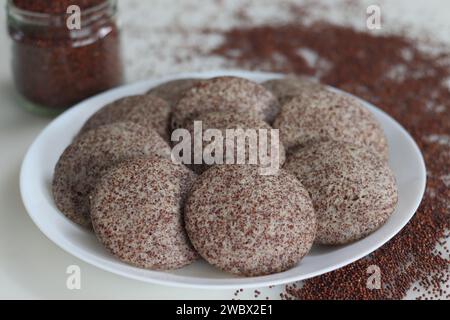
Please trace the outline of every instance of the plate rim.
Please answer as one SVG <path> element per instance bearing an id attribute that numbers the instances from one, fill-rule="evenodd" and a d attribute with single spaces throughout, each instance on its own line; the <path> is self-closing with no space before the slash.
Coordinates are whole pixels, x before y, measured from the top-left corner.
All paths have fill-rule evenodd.
<path id="1" fill-rule="evenodd" d="M 49 240 L 71 255 L 97 268 L 128 278 L 149 283 L 174 287 L 219 290 L 225 289 L 265 287 L 290 283 L 315 277 L 341 268 L 363 258 L 384 245 L 399 233 L 412 219 L 420 205 L 424 196 L 427 182 L 426 167 L 422 152 L 415 141 L 406 129 L 391 116 L 376 106 L 358 97 L 333 87 L 329 87 L 338 92 L 353 96 L 359 100 L 365 105 L 375 109 L 389 119 L 404 135 L 418 156 L 418 164 L 421 168 L 419 192 L 420 196 L 416 197 L 412 212 L 407 219 L 395 227 L 396 231 L 386 237 L 382 241 L 370 246 L 353 257 L 335 265 L 302 275 L 294 275 L 278 279 L 269 280 L 272 275 L 262 277 L 244 278 L 233 278 L 237 283 L 226 283 L 231 279 L 214 279 L 212 284 L 204 283 L 192 283 L 178 278 L 185 278 L 181 275 L 170 274 L 171 279 L 157 279 L 130 273 L 125 270 L 119 270 L 111 266 L 105 265 L 71 247 L 72 243 L 66 242 L 62 243 L 50 233 L 33 212 L 29 199 L 25 193 L 28 163 L 36 146 L 41 139 L 57 122 L 61 122 L 79 112 L 79 108 L 93 100 L 128 91 L 133 88 L 137 88 L 149 84 L 148 88 L 172 80 L 186 78 L 205 78 L 217 76 L 238 76 L 250 78 L 257 76 L 276 79 L 286 76 L 286 74 L 244 70 L 214 70 L 195 72 L 188 72 L 176 73 L 160 77 L 156 76 L 149 79 L 123 85 L 98 94 L 78 103 L 55 118 L 40 132 L 28 149 L 21 165 L 20 172 L 20 194 L 27 213 L 38 228 Z"/>

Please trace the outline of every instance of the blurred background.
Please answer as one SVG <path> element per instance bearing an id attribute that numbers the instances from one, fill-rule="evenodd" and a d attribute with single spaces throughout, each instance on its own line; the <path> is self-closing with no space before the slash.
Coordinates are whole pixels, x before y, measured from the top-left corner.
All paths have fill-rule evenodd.
<path id="1" fill-rule="evenodd" d="M 450 134 L 445 123 L 450 122 L 448 103 L 442 90 L 439 96 L 429 94 L 429 87 L 419 87 L 421 82 L 436 86 L 448 81 L 448 75 L 439 68 L 448 62 L 450 26 L 450 2 L 446 0 L 381 0 L 377 1 L 327 0 L 314 1 L 288 0 L 215 0 L 208 1 L 186 0 L 118 0 L 117 23 L 120 32 L 123 76 L 110 83 L 104 84 L 104 88 L 179 72 L 224 69 L 248 69 L 312 75 L 328 83 L 342 88 L 378 104 L 403 124 L 412 134 L 426 154 L 426 160 L 439 159 L 439 163 L 448 169 Z M 27 112 L 18 89 L 30 91 L 30 84 L 43 81 L 31 67 L 25 70 L 12 68 L 18 60 L 23 65 L 36 65 L 36 58 L 41 51 L 31 52 L 13 48 L 13 43 L 35 39 L 32 31 L 23 32 L 7 21 L 6 0 L 0 0 L 0 133 L 1 154 L 0 163 L 0 298 L 159 298 L 164 299 L 191 298 L 206 299 L 219 298 L 228 299 L 235 298 L 235 291 L 213 291 L 177 289 L 149 285 L 122 278 L 94 268 L 65 253 L 42 235 L 27 216 L 20 199 L 18 181 L 20 164 L 27 149 L 37 135 L 52 119 Z M 444 201 L 438 206 L 449 209 L 448 188 L 450 184 L 448 175 L 432 167 L 429 175 L 435 189 L 429 189 L 427 195 L 429 201 Z M 82 291 L 68 291 L 65 285 L 66 267 L 73 264 L 80 265 L 85 279 Z M 284 286 L 273 288 L 261 288 L 258 295 L 252 289 L 238 294 L 240 298 L 278 298 L 285 290 Z M 368 8 L 375 4 L 381 11 L 381 24 L 375 27 Z M 399 90 L 408 91 L 420 102 L 408 109 L 413 103 L 410 97 L 404 99 L 391 93 Z M 436 59 L 422 60 L 416 50 L 436 55 Z M 416 76 L 427 70 L 437 71 L 432 75 Z M 55 64 L 64 62 L 51 59 L 58 55 L 44 57 Z M 439 65 L 426 65 L 433 60 L 440 60 Z M 415 114 L 414 118 L 403 116 L 408 112 Z M 385 37 L 383 41 L 374 40 L 374 36 Z M 410 292 L 408 297 L 415 297 L 415 292 Z M 411 62 L 419 57 L 414 67 Z M 79 68 L 84 68 L 81 60 Z"/>

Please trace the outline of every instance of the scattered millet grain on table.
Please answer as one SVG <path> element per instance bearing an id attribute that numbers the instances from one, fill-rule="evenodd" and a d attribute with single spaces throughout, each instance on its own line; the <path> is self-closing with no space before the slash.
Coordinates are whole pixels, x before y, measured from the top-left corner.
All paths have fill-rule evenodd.
<path id="1" fill-rule="evenodd" d="M 443 51 L 441 46 L 430 52 L 418 48 L 426 43 L 400 35 L 377 35 L 347 27 L 321 22 L 310 25 L 298 23 L 289 23 L 282 25 L 263 25 L 243 28 L 237 27 L 228 31 L 218 33 L 224 36 L 224 42 L 210 53 L 225 58 L 236 67 L 315 76 L 323 82 L 354 94 L 378 106 L 399 121 L 413 135 L 424 155 L 428 171 L 428 180 L 426 193 L 422 203 L 415 216 L 405 228 L 391 241 L 367 257 L 343 268 L 307 281 L 301 284 L 288 285 L 281 297 L 285 299 L 402 299 L 411 289 L 417 299 L 436 298 L 449 299 L 450 264 L 448 243 L 450 220 L 450 80 L 450 50 Z M 378 290 L 367 289 L 367 268 L 375 264 L 381 268 L 382 288 Z M 308 52 L 308 58 L 301 52 Z"/>

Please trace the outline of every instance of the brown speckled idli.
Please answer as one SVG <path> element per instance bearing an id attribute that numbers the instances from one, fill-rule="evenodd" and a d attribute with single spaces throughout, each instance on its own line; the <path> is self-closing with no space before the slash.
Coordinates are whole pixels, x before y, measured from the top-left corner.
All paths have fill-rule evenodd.
<path id="1" fill-rule="evenodd" d="M 190 89 L 186 91 L 183 96 L 175 106 L 172 113 L 172 128 L 178 128 L 183 126 L 185 122 L 195 120 L 200 114 L 215 111 L 230 111 L 240 113 L 244 112 L 249 113 L 269 123 L 273 121 L 278 109 L 278 103 L 276 97 L 269 91 L 259 84 L 246 79 L 235 77 L 219 77 L 211 79 L 200 81 Z"/>
<path id="2" fill-rule="evenodd" d="M 183 166 L 174 164 L 170 160 L 159 158 L 149 158 L 127 161 L 111 170 L 101 178 L 94 191 L 91 198 L 91 216 L 95 233 L 105 247 L 121 260 L 135 266 L 153 270 L 168 270 L 180 268 L 193 262 L 198 256 L 189 241 L 184 229 L 183 210 L 186 194 L 195 178 L 195 174 Z"/>
<path id="3" fill-rule="evenodd" d="M 262 84 L 265 88 L 271 91 L 277 98 L 281 106 L 288 102 L 293 98 L 306 92 L 325 90 L 328 88 L 313 79 L 306 77 L 296 77 L 292 76 L 279 79 L 275 79 L 267 81 Z"/>
<path id="4" fill-rule="evenodd" d="M 104 173 L 111 167 L 125 160 L 156 155 L 170 159 L 171 151 L 167 143 L 152 129 L 143 127 L 137 124 L 129 122 L 123 122 L 104 126 L 91 130 L 77 138 L 62 154 L 56 166 L 53 179 L 53 194 L 56 205 L 69 219 L 83 226 L 91 226 L 89 210 L 89 195 L 100 177 Z"/>
<path id="5" fill-rule="evenodd" d="M 316 243 L 333 245 L 349 243 L 365 237 L 375 231 L 384 224 L 395 210 L 397 202 L 397 189 L 394 175 L 383 160 L 368 149 L 354 145 L 330 141 L 322 143 L 314 144 L 298 150 L 288 157 L 284 168 L 298 177 L 310 193 L 316 212 L 318 224 Z"/>
<path id="6" fill-rule="evenodd" d="M 155 95 L 163 99 L 168 102 L 172 108 L 180 99 L 186 91 L 194 86 L 200 79 L 185 78 L 187 79 L 179 79 L 163 83 L 149 90 L 148 93 Z"/>
<path id="7" fill-rule="evenodd" d="M 356 144 L 367 147 L 387 161 L 389 151 L 387 140 L 380 125 L 370 111 L 364 108 L 359 101 L 350 96 L 326 90 L 320 90 L 318 91 L 308 91 L 301 95 L 291 99 L 287 104 L 283 105 L 282 109 L 274 124 L 274 127 L 280 129 L 281 139 L 287 149 L 300 146 L 305 146 L 311 143 L 329 140 Z"/>
<path id="8" fill-rule="evenodd" d="M 243 143 L 245 138 L 245 164 L 252 164 L 267 168 L 271 165 L 270 160 L 272 146 L 271 133 L 272 127 L 262 120 L 247 113 L 237 113 L 229 111 L 223 112 L 212 112 L 200 115 L 196 120 L 202 122 L 202 134 L 204 138 L 207 129 L 213 129 L 220 130 L 223 138 L 223 143 L 221 147 L 223 151 L 223 155 L 222 159 L 223 163 L 227 163 L 227 157 L 226 138 L 228 129 L 242 129 L 242 131 L 237 131 L 233 145 L 235 152 L 232 160 L 237 161 L 237 155 L 238 143 Z M 261 159 L 259 155 L 259 129 L 267 130 L 265 135 L 267 146 L 264 159 L 264 164 L 261 163 Z M 274 143 L 278 156 L 278 168 L 281 168 L 286 159 L 284 147 L 280 140 Z M 202 164 L 188 166 L 199 174 L 205 171 L 209 166 L 203 162 Z M 194 122 L 185 123 L 186 129 L 190 132 L 192 140 L 194 137 Z M 203 151 L 209 145 L 211 145 L 211 142 L 203 142 Z M 257 143 L 250 148 L 249 141 L 251 140 Z M 255 130 L 254 132 L 246 132 L 248 129 Z M 192 154 L 191 163 L 193 164 L 194 158 Z M 192 145 L 192 153 L 194 150 L 194 145 Z M 253 157 L 249 156 L 251 151 Z"/>
<path id="9" fill-rule="evenodd" d="M 134 122 L 146 127 L 154 128 L 167 142 L 169 135 L 170 108 L 167 102 L 157 96 L 148 94 L 122 98 L 105 106 L 89 118 L 81 130 L 80 134 L 103 125 L 119 122 Z"/>
<path id="10" fill-rule="evenodd" d="M 200 255 L 211 264 L 229 273 L 246 276 L 261 276 L 285 271 L 295 266 L 309 251 L 315 238 L 316 222 L 314 210 L 308 194 L 300 182 L 292 175 L 282 170 L 278 176 L 261 176 L 255 166 L 214 166 L 203 174 L 194 184 L 186 202 L 185 217 L 187 231 L 192 243 Z"/>

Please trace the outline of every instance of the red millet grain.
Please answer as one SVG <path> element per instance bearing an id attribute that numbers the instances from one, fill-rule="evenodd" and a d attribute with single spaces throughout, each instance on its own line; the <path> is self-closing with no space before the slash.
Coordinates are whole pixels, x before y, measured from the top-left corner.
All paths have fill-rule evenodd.
<path id="1" fill-rule="evenodd" d="M 428 171 L 428 184 L 425 197 L 414 218 L 394 239 L 369 256 L 346 267 L 307 281 L 302 286 L 288 285 L 282 299 L 403 299 L 409 290 L 414 287 L 419 299 L 430 297 L 445 299 L 450 298 L 448 287 L 450 261 L 448 255 L 449 249 L 444 240 L 448 239 L 450 198 L 448 179 L 450 168 L 450 156 L 448 138 L 450 134 L 450 90 L 447 81 L 450 77 L 450 53 L 426 53 L 420 50 L 416 41 L 400 35 L 377 36 L 373 34 L 327 23 L 317 23 L 309 26 L 294 23 L 283 25 L 266 25 L 244 28 L 236 28 L 223 33 L 225 41 L 210 54 L 223 56 L 238 67 L 316 76 L 323 82 L 352 93 L 380 107 L 400 122 L 414 137 L 424 154 Z M 375 264 L 381 268 L 382 286 L 380 290 L 367 289 L 367 268 Z M 317 54 L 316 64 L 311 65 L 298 51 L 305 48 Z M 437 254 L 436 247 L 441 242 L 443 255 Z"/>
<path id="2" fill-rule="evenodd" d="M 96 6 L 100 4 L 105 2 L 105 0 L 13 0 L 14 5 L 21 9 L 35 12 L 51 14 L 57 14 L 66 13 L 68 7 L 72 5 L 76 5 L 80 7 L 80 9 L 84 9 Z"/>

